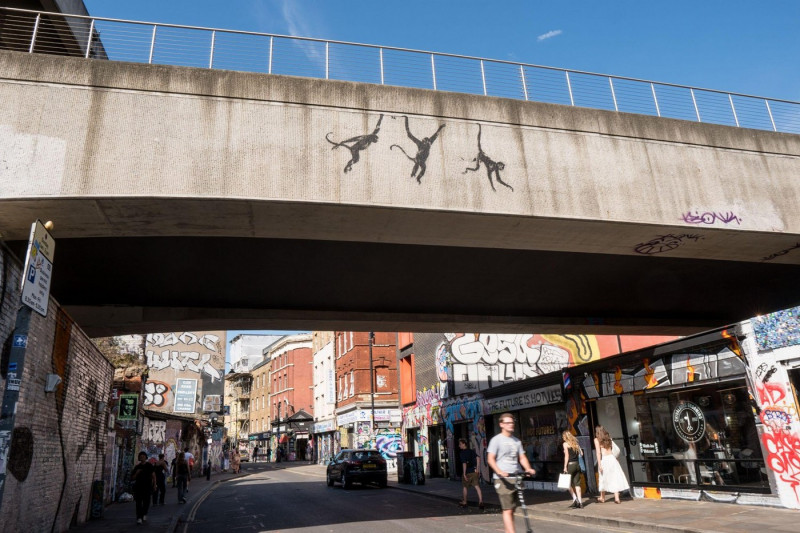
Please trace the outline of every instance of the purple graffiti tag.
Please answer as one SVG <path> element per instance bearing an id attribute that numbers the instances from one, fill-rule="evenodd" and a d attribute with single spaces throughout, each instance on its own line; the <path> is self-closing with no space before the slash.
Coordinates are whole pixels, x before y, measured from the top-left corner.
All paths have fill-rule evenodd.
<path id="1" fill-rule="evenodd" d="M 691 240 L 698 241 L 704 237 L 696 234 L 679 234 L 681 235 L 666 234 L 647 242 L 637 244 L 634 249 L 637 253 L 645 255 L 651 255 L 670 251 L 684 244 L 686 240 Z"/>
<path id="2" fill-rule="evenodd" d="M 739 225 L 741 224 L 741 218 L 732 212 L 715 212 L 711 211 L 701 212 L 695 211 L 693 212 L 687 212 L 681 216 L 683 220 L 686 224 L 701 225 L 712 225 L 718 222 L 725 224 L 735 223 Z"/>

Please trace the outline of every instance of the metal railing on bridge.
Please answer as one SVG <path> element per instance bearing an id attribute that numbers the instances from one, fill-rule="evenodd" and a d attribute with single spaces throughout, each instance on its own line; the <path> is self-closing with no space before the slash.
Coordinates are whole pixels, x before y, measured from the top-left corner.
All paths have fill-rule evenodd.
<path id="1" fill-rule="evenodd" d="M 255 72 L 410 87 L 536 101 L 742 127 L 800 134 L 800 102 L 768 98 L 647 80 L 492 59 L 410 49 L 262 33 L 52 13 L 0 7 L 0 48 L 39 53 L 74 55 L 98 59 Z"/>

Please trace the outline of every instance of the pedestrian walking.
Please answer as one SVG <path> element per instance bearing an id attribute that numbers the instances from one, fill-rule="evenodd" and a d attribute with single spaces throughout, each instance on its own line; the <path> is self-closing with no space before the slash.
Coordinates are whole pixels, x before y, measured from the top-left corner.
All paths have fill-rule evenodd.
<path id="1" fill-rule="evenodd" d="M 231 458 L 231 466 L 233 473 L 238 474 L 240 470 L 240 455 L 238 449 L 234 449 Z"/>
<path id="2" fill-rule="evenodd" d="M 186 495 L 188 484 L 191 478 L 191 471 L 185 457 L 185 453 L 180 453 L 177 458 L 176 467 L 176 472 L 178 495 L 178 503 L 186 503 Z"/>
<path id="3" fill-rule="evenodd" d="M 268 446 L 266 452 L 266 462 L 271 462 L 271 458 L 272 452 L 271 447 Z"/>
<path id="4" fill-rule="evenodd" d="M 147 515 L 149 508 L 151 495 L 156 487 L 156 475 L 154 469 L 154 465 L 148 461 L 147 453 L 142 451 L 138 455 L 139 462 L 133 469 L 131 475 L 134 485 L 133 489 L 136 508 L 137 525 L 147 521 Z"/>
<path id="5" fill-rule="evenodd" d="M 188 446 L 184 450 L 184 458 L 187 464 L 190 473 L 193 471 L 195 460 L 194 454 L 190 452 Z M 187 481 L 185 492 L 189 492 L 189 488 L 191 479 L 191 474 Z"/>
<path id="6" fill-rule="evenodd" d="M 173 458 L 171 462 L 170 469 L 170 473 L 172 481 L 172 488 L 176 488 L 176 469 L 177 455 Z"/>
<path id="7" fill-rule="evenodd" d="M 573 502 L 569 508 L 583 508 L 581 494 L 581 486 L 580 482 L 581 474 L 579 459 L 583 453 L 577 440 L 573 434 L 567 430 L 562 433 L 564 457 L 564 462 L 563 473 L 570 475 L 570 482 L 569 491 L 572 497 Z"/>
<path id="8" fill-rule="evenodd" d="M 509 476 L 520 473 L 520 464 L 526 474 L 535 475 L 536 471 L 532 468 L 525 454 L 520 440 L 514 434 L 515 421 L 512 413 L 502 413 L 499 418 L 499 422 L 501 433 L 491 438 L 487 450 L 488 454 L 487 461 L 493 472 L 494 486 L 500 500 L 505 533 L 514 533 L 514 511 L 519 503 L 514 480 L 508 480 Z"/>
<path id="9" fill-rule="evenodd" d="M 614 493 L 614 500 L 616 504 L 620 504 L 619 492 L 629 490 L 629 485 L 624 473 L 616 457 L 619 453 L 619 449 L 613 442 L 607 430 L 602 426 L 598 425 L 595 430 L 595 437 L 594 442 L 597 455 L 597 459 L 599 474 L 599 487 L 600 493 L 599 502 L 605 502 L 605 493 L 610 492 Z"/>
<path id="10" fill-rule="evenodd" d="M 169 470 L 168 466 L 165 459 L 165 455 L 163 453 L 158 455 L 158 460 L 154 466 L 154 470 L 156 478 L 156 489 L 153 493 L 152 500 L 153 505 L 164 505 L 165 501 L 166 487 L 166 476 Z"/>
<path id="11" fill-rule="evenodd" d="M 258 461 L 258 457 L 260 449 L 259 450 L 259 446 L 255 446 L 253 450 L 253 461 L 256 462 Z"/>
<path id="12" fill-rule="evenodd" d="M 466 507 L 468 491 L 469 487 L 475 487 L 479 498 L 479 502 L 478 507 L 483 510 L 484 506 L 482 492 L 479 483 L 479 475 L 477 471 L 478 459 L 476 452 L 468 447 L 467 439 L 461 438 L 459 441 L 459 461 L 462 467 L 462 500 L 458 503 L 462 507 Z"/>

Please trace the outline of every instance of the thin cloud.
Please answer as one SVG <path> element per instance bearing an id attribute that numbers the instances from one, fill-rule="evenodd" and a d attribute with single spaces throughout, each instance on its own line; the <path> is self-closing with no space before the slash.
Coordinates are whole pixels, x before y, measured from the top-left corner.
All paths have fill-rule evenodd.
<path id="1" fill-rule="evenodd" d="M 553 30 L 538 36 L 537 39 L 539 41 L 543 41 L 557 36 L 561 34 L 562 34 L 562 30 L 558 29 L 560 30 Z"/>

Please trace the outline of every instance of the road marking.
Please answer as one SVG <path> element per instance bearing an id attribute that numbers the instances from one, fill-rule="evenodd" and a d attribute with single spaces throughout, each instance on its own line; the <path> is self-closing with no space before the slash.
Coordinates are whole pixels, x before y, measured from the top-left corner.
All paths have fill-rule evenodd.
<path id="1" fill-rule="evenodd" d="M 203 494 L 197 502 L 193 505 L 189 515 L 187 518 L 187 522 L 184 524 L 183 533 L 187 533 L 189 524 L 194 521 L 197 512 L 200 506 L 204 501 L 219 484 L 217 483 Z"/>

